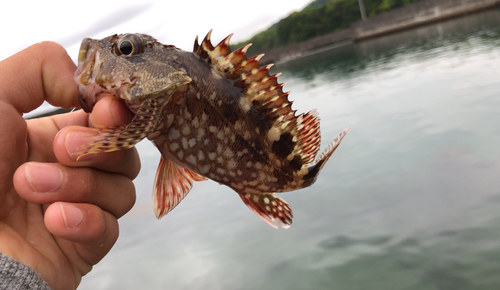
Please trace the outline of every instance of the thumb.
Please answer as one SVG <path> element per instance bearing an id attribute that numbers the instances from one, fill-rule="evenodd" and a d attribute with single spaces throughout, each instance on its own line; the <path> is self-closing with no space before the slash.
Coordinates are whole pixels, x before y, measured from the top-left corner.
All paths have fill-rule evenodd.
<path id="1" fill-rule="evenodd" d="M 20 114 L 28 112 L 33 110 L 42 104 L 44 100 L 55 106 L 59 106 L 65 108 L 78 107 L 77 94 L 77 89 L 73 77 L 76 67 L 64 48 L 57 43 L 49 42 L 43 42 L 31 46 L 20 52 L 0 62 L 0 101 L 10 103 Z"/>

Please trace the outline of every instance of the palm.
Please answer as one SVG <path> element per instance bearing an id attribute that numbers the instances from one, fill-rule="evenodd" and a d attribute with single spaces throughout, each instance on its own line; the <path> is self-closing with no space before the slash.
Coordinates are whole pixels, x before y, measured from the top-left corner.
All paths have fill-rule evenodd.
<path id="1" fill-rule="evenodd" d="M 12 183 L 14 173 L 16 168 L 29 161 L 46 162 L 52 163 L 57 161 L 52 150 L 52 144 L 44 144 L 47 142 L 33 142 L 38 141 L 37 134 L 40 127 L 53 138 L 58 131 L 46 129 L 51 120 L 37 120 L 30 123 L 37 126 L 29 126 L 29 136 L 25 121 L 13 109 L 8 112 L 4 112 L 7 120 L 13 120 L 11 124 L 0 129 L 0 136 L 10 136 L 14 131 L 14 136 L 10 137 L 17 141 L 7 143 L 8 147 L 0 151 L 0 160 L 5 161 L 1 164 L 10 164 L 9 173 L 10 178 L 1 183 L 0 196 L 0 201 L 3 205 L 0 209 L 0 240 L 9 239 L 11 244 L 15 244 L 15 251 L 10 251 L 11 256 L 31 266 L 39 273 L 48 273 L 50 277 L 44 276 L 45 281 L 57 281 L 61 289 L 75 289 L 82 276 L 91 270 L 92 265 L 84 261 L 76 250 L 78 246 L 72 242 L 53 236 L 47 229 L 44 222 L 44 212 L 47 206 L 26 201 L 20 197 Z M 37 269 L 35 265 L 43 260 L 43 269 Z M 1 132 L 7 129 L 10 132 Z"/>
<path id="2" fill-rule="evenodd" d="M 117 219 L 129 211 L 135 200 L 135 191 L 132 180 L 138 173 L 140 166 L 136 149 L 87 156 L 77 161 L 74 154 L 79 146 L 92 140 L 91 124 L 106 126 L 117 126 L 126 123 L 130 117 L 129 112 L 122 105 L 108 98 L 101 100 L 96 106 L 91 117 L 82 111 L 25 122 L 20 112 L 29 112 L 46 100 L 57 106 L 68 107 L 77 106 L 76 89 L 72 75 L 76 67 L 61 47 L 53 43 L 43 43 L 35 45 L 0 63 L 0 252 L 30 266 L 54 289 L 73 289 L 77 287 L 82 277 L 91 270 L 92 266 L 106 255 L 118 237 Z M 70 208 L 76 209 L 79 214 L 79 223 L 69 226 Z M 54 176 L 60 177 L 54 187 Z M 55 168 L 61 174 L 53 174 Z"/>

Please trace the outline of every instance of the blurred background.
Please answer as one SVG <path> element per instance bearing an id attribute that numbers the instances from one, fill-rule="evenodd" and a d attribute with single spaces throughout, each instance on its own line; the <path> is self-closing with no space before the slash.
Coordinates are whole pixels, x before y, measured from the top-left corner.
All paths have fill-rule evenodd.
<path id="1" fill-rule="evenodd" d="M 153 181 L 160 155 L 151 143 L 144 141 L 138 145 L 143 167 L 136 181 L 137 202 L 133 209 L 120 220 L 121 235 L 115 247 L 83 280 L 79 289 L 437 289 L 500 289 L 500 126 L 500 9 L 494 8 L 359 41 L 350 41 L 279 60 L 272 72 L 283 72 L 280 78 L 299 112 L 319 108 L 323 149 L 344 127 L 353 127 L 312 187 L 279 195 L 291 205 L 295 218 L 290 230 L 274 229 L 263 222 L 243 204 L 237 194 L 228 188 L 211 181 L 196 183 L 191 192 L 174 211 L 159 221 L 154 218 L 151 197 Z M 298 1 L 258 1 L 237 5 L 235 1 L 175 2 L 86 2 L 76 5 L 69 2 L 34 2 L 30 5 L 10 3 L 0 13 L 0 19 L 7 44 L 0 47 L 0 60 L 38 41 L 53 40 L 63 44 L 75 61 L 80 40 L 85 37 L 100 38 L 116 33 L 135 32 L 151 34 L 162 42 L 191 51 L 195 35 L 203 36 L 213 28 L 213 43 L 234 32 L 233 43 L 241 42 L 270 27 L 294 11 L 302 11 L 310 2 Z"/>

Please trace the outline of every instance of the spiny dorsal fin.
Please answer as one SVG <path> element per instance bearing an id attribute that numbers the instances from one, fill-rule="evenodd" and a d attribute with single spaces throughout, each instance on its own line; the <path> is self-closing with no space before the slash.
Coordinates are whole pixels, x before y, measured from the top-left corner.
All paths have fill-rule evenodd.
<path id="1" fill-rule="evenodd" d="M 259 109 L 261 106 L 266 105 L 265 109 L 275 108 L 280 109 L 285 115 L 292 111 L 290 106 L 285 106 L 285 111 L 284 113 L 282 103 L 290 103 L 288 99 L 288 93 L 285 94 L 282 89 L 284 84 L 278 84 L 277 77 L 282 74 L 269 75 L 269 71 L 273 64 L 260 67 L 259 62 L 263 54 L 247 59 L 246 53 L 251 44 L 242 47 L 232 52 L 230 48 L 229 43 L 232 34 L 227 37 L 214 47 L 211 42 L 211 37 L 212 29 L 210 31 L 199 45 L 198 42 L 198 36 L 195 41 L 193 52 L 202 59 L 212 64 L 215 69 L 224 74 L 226 78 L 235 81 L 234 85 L 242 89 L 242 93 L 253 105 L 255 109 Z"/>
<path id="2" fill-rule="evenodd" d="M 259 62 L 263 54 L 248 59 L 246 53 L 251 44 L 242 47 L 232 52 L 229 46 L 230 35 L 214 47 L 211 42 L 211 30 L 199 45 L 197 37 L 194 46 L 194 53 L 201 59 L 209 63 L 218 71 L 228 79 L 234 81 L 234 86 L 240 89 L 242 94 L 252 108 L 260 112 L 265 124 L 260 131 L 261 136 L 268 148 L 267 154 L 271 163 L 279 167 L 281 171 L 299 178 L 302 171 L 311 164 L 319 151 L 320 141 L 319 119 L 315 110 L 295 116 L 296 111 L 291 109 L 292 103 L 288 98 L 289 93 L 283 92 L 284 83 L 277 82 L 280 73 L 273 75 L 268 74 L 273 64 L 260 67 Z"/>

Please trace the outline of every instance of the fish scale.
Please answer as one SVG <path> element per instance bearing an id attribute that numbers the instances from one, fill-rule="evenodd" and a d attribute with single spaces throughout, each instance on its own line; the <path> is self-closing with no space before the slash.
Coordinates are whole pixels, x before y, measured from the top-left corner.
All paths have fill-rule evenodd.
<path id="1" fill-rule="evenodd" d="M 162 154 L 156 176 L 153 194 L 155 215 L 160 218 L 177 206 L 188 193 L 195 182 L 211 179 L 235 190 L 246 205 L 268 224 L 274 227 L 288 228 L 292 222 L 293 214 L 289 205 L 274 193 L 296 190 L 313 184 L 319 172 L 343 139 L 349 128 L 343 131 L 319 154 L 321 139 L 317 110 L 299 114 L 292 110 L 288 92 L 283 92 L 284 83 L 277 82 L 279 74 L 269 75 L 271 65 L 259 66 L 260 55 L 248 59 L 246 55 L 249 44 L 232 52 L 229 46 L 230 35 L 215 46 L 211 45 L 211 30 L 199 44 L 196 37 L 193 52 L 183 51 L 171 45 L 163 45 L 150 36 L 142 34 L 115 35 L 99 40 L 83 39 L 79 55 L 79 65 L 74 75 L 79 88 L 79 99 L 83 109 L 89 112 L 102 96 L 113 95 L 122 99 L 136 115 L 128 126 L 96 129 L 102 138 L 81 147 L 81 155 L 125 149 L 130 148 L 145 137 L 154 142 Z"/>

